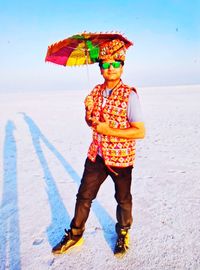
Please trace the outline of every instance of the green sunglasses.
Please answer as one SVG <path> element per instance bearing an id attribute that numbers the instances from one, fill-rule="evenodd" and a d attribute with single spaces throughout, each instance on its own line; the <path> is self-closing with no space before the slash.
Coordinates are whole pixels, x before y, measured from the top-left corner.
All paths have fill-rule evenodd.
<path id="1" fill-rule="evenodd" d="M 110 63 L 109 62 L 105 62 L 101 64 L 101 68 L 104 69 L 109 69 L 112 64 L 113 68 L 119 68 L 121 64 L 121 62 L 117 61 L 114 62 Z"/>

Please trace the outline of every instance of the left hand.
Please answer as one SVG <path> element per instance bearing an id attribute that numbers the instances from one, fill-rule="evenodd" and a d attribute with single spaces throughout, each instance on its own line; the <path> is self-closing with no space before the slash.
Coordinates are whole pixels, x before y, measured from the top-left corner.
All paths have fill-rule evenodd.
<path id="1" fill-rule="evenodd" d="M 98 121 L 93 121 L 93 126 L 97 133 L 99 133 L 105 135 L 110 135 L 110 133 L 111 129 L 109 125 L 109 121 L 104 115 L 104 120 L 106 121 L 102 122 Z"/>

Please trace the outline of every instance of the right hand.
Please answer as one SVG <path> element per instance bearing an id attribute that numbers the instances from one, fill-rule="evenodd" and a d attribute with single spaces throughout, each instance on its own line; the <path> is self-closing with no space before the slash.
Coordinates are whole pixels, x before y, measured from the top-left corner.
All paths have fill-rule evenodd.
<path id="1" fill-rule="evenodd" d="M 85 99 L 85 101 L 84 102 L 86 111 L 91 113 L 93 111 L 94 103 L 92 96 L 88 95 Z"/>

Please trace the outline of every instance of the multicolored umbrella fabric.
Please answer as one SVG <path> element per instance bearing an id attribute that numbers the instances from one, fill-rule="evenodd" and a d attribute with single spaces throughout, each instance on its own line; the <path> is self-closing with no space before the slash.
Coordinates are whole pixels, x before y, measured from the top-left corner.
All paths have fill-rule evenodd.
<path id="1" fill-rule="evenodd" d="M 133 43 L 118 33 L 92 33 L 82 32 L 84 33 L 74 35 L 70 37 L 49 46 L 47 52 L 45 60 L 46 61 L 52 62 L 59 65 L 68 66 L 76 66 L 88 64 L 92 64 L 98 61 L 99 49 L 100 45 L 106 42 L 110 41 L 114 39 L 118 39 L 124 42 L 126 49 L 133 44 Z"/>

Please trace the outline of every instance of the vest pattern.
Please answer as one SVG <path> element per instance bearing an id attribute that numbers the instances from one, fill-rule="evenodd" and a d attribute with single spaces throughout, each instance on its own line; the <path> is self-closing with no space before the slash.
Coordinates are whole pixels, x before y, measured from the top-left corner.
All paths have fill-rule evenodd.
<path id="1" fill-rule="evenodd" d="M 103 119 L 103 114 L 109 121 L 110 127 L 115 128 L 123 129 L 131 127 L 127 117 L 127 109 L 129 96 L 132 90 L 131 88 L 121 83 L 121 84 L 118 88 L 114 90 L 108 98 L 105 105 L 102 110 L 103 96 L 102 94 L 105 88 L 104 84 L 96 86 L 92 91 L 90 95 L 93 97 L 94 103 L 94 107 L 92 115 L 95 120 L 102 121 Z M 91 161 L 95 161 L 99 147 L 101 148 L 103 157 L 106 165 L 116 167 L 124 167 L 133 166 L 134 162 L 135 154 L 135 140 L 131 139 L 121 138 L 113 136 L 109 136 L 98 134 L 93 128 L 93 139 L 88 151 L 88 157 Z"/>

